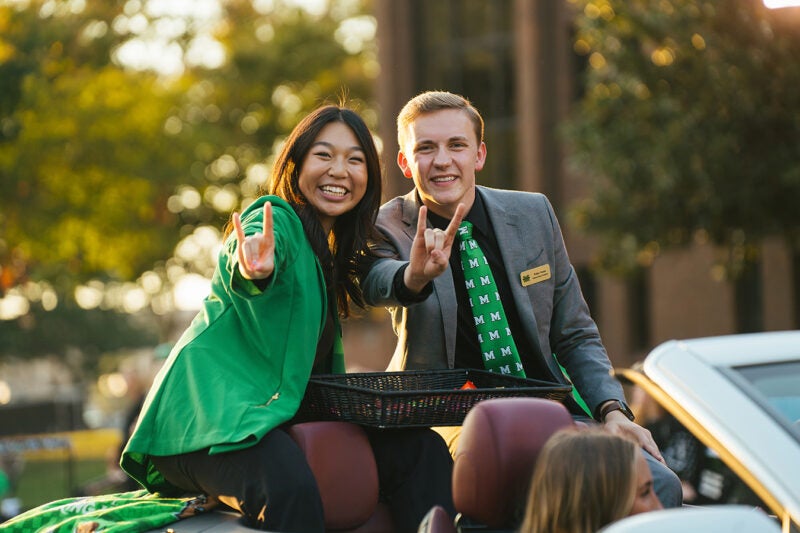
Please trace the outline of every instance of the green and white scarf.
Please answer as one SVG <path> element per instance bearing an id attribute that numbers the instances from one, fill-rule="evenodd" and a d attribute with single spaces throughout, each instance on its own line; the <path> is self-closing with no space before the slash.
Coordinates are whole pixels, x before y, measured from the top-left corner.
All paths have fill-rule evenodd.
<path id="1" fill-rule="evenodd" d="M 96 496 L 67 498 L 44 504 L 23 513 L 0 525 L 0 531 L 8 533 L 139 533 L 162 527 L 180 520 L 211 509 L 217 505 L 216 501 L 202 496 L 174 498 L 163 497 L 158 494 L 151 494 L 144 490 Z"/>

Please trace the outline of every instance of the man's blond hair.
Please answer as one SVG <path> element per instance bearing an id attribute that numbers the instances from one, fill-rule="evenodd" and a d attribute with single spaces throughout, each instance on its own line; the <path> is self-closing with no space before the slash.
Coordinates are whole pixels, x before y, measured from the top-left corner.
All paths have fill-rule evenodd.
<path id="1" fill-rule="evenodd" d="M 440 110 L 451 109 L 463 110 L 473 123 L 476 136 L 477 144 L 483 143 L 484 127 L 484 122 L 478 110 L 472 105 L 468 99 L 460 95 L 444 91 L 427 91 L 416 96 L 407 102 L 398 115 L 397 120 L 397 127 L 398 143 L 402 151 L 407 137 L 408 126 L 421 115 Z"/>

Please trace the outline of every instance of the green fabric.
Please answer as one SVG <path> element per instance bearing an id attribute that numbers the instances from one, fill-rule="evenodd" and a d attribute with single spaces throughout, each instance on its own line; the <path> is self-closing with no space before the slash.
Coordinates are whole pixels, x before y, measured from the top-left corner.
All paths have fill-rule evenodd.
<path id="1" fill-rule="evenodd" d="M 515 342 L 511 333 L 495 281 L 487 260 L 476 240 L 472 238 L 472 224 L 464 220 L 458 229 L 460 259 L 477 332 L 485 368 L 489 371 L 521 377 L 526 377 Z"/>
<path id="2" fill-rule="evenodd" d="M 203 308 L 172 350 L 147 396 L 137 425 L 123 453 L 121 467 L 151 492 L 175 493 L 149 460 L 149 455 L 173 455 L 209 448 L 212 455 L 253 446 L 268 432 L 293 417 L 304 394 L 314 361 L 318 339 L 322 333 L 328 305 L 322 269 L 304 233 L 300 220 L 289 204 L 275 196 L 259 198 L 242 213 L 244 234 L 252 234 L 263 229 L 263 203 L 268 200 L 272 202 L 275 240 L 275 269 L 267 284 L 261 288 L 241 277 L 238 270 L 235 233 L 225 241 Z M 335 365 L 343 370 L 343 358 Z"/>
<path id="3" fill-rule="evenodd" d="M 10 483 L 8 478 L 4 471 L 0 468 L 0 497 L 4 496 L 10 488 Z"/>
<path id="4" fill-rule="evenodd" d="M 105 533 L 136 533 L 162 527 L 180 519 L 180 514 L 194 504 L 202 504 L 203 500 L 192 497 L 178 498 L 167 498 L 142 490 L 130 492 L 88 497 L 62 499 L 37 507 L 19 515 L 0 525 L 0 531 L 11 533 L 75 533 L 80 525 L 95 521 L 97 525 L 94 531 Z"/>
<path id="5" fill-rule="evenodd" d="M 576 402 L 584 411 L 591 419 L 593 417 L 592 413 L 585 401 L 581 396 L 576 387 L 573 384 L 572 389 L 572 395 Z M 557 363 L 563 374 L 570 383 L 572 382 L 565 368 L 558 362 L 557 358 L 554 353 L 553 356 Z"/>
<path id="6" fill-rule="evenodd" d="M 344 350 L 341 325 L 338 319 L 338 314 L 334 314 L 335 319 L 336 335 L 334 341 L 332 360 L 332 373 L 339 374 L 346 373 L 344 354 Z"/>

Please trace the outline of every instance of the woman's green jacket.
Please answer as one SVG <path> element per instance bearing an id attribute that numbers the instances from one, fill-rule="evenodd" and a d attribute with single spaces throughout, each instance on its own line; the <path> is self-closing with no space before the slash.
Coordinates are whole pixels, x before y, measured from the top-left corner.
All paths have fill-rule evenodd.
<path id="1" fill-rule="evenodd" d="M 272 202 L 275 240 L 275 269 L 263 291 L 238 273 L 235 232 L 229 235 L 223 246 L 212 280 L 210 293 L 198 314 L 177 343 L 156 378 L 143 406 L 141 415 L 121 458 L 121 467 L 151 492 L 170 492 L 174 489 L 152 465 L 148 456 L 181 454 L 207 448 L 211 454 L 251 447 L 268 432 L 293 417 L 303 396 L 312 368 L 328 305 L 322 269 L 304 233 L 300 220 L 288 203 L 276 196 L 263 196 L 253 203 L 242 213 L 242 225 L 247 236 L 263 229 L 263 202 Z M 334 371 L 344 371 L 340 352 L 333 365 Z"/>

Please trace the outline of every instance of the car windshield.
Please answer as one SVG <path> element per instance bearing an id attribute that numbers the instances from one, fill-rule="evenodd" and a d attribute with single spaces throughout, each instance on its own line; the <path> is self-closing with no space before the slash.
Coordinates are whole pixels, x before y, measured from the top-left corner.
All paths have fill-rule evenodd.
<path id="1" fill-rule="evenodd" d="M 737 374 L 742 377 L 754 387 L 761 394 L 777 416 L 784 422 L 789 424 L 793 428 L 796 435 L 800 434 L 800 361 L 785 362 L 744 366 L 734 368 Z"/>

